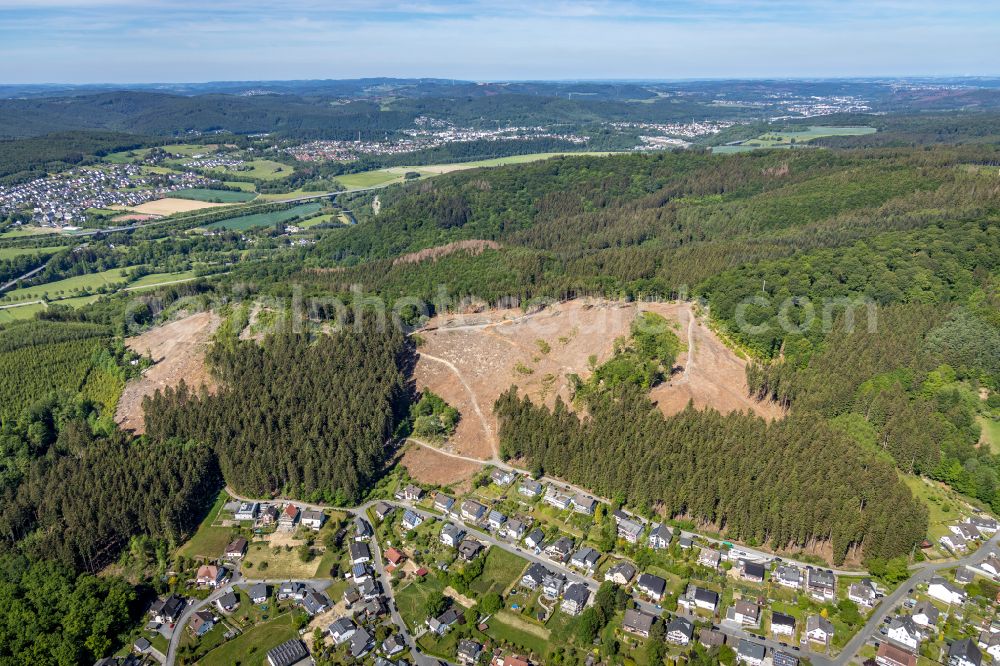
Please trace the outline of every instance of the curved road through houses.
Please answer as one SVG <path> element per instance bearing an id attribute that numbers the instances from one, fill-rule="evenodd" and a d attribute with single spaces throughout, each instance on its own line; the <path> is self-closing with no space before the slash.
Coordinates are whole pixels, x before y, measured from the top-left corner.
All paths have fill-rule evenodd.
<path id="1" fill-rule="evenodd" d="M 913 575 L 898 586 L 896 590 L 882 599 L 865 625 L 846 645 L 839 655 L 833 658 L 811 650 L 808 646 L 795 651 L 806 656 L 817 666 L 846 666 L 866 642 L 875 636 L 884 619 L 894 610 L 915 585 L 929 581 L 940 570 L 969 565 L 979 565 L 1000 542 L 1000 532 L 997 532 L 975 552 L 960 559 L 939 563 L 922 563 L 912 566 Z M 595 593 L 601 582 L 532 551 L 510 543 L 480 529 L 470 528 L 468 524 L 421 509 L 409 502 L 394 500 L 380 500 L 392 505 L 411 509 L 426 519 L 431 518 L 459 526 L 474 534 L 477 540 L 512 553 L 530 562 L 536 562 L 565 574 L 572 580 L 583 582 Z M 418 665 L 435 665 L 440 661 L 419 653 L 406 625 L 397 612 L 391 586 L 385 574 L 379 544 L 373 538 L 373 551 L 379 576 L 386 594 L 391 599 L 392 619 L 411 648 L 411 654 Z M 258 500 L 239 496 L 227 488 L 227 493 L 234 499 L 240 501 L 290 501 L 301 508 L 341 510 L 356 515 L 365 515 L 367 509 L 375 504 L 374 500 L 352 509 L 280 499 Z M 718 629 L 734 640 L 745 638 L 763 645 L 772 650 L 787 650 L 791 648 L 775 640 L 760 638 L 741 629 L 720 624 Z M 662 609 L 635 596 L 634 601 L 641 610 L 654 615 L 662 615 Z M 857 571 L 833 570 L 839 575 L 859 575 Z M 175 633 L 190 616 L 186 613 L 175 629 Z M 707 538 L 686 531 L 685 535 Z M 521 471 L 507 465 L 501 465 L 506 469 Z M 168 665 L 173 663 L 171 653 L 168 657 Z M 718 544 L 718 540 L 706 539 Z M 771 555 L 760 553 L 770 559 Z"/>

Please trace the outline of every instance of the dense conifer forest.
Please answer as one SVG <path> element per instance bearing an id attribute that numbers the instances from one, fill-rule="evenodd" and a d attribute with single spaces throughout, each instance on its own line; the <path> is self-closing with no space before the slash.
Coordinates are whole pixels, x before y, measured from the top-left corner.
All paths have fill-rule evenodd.
<path id="1" fill-rule="evenodd" d="M 214 346 L 209 360 L 224 387 L 215 395 L 196 395 L 183 385 L 144 402 L 148 437 L 164 443 L 176 437 L 209 443 L 216 451 L 225 480 L 238 491 L 255 497 L 273 494 L 344 504 L 358 501 L 379 473 L 396 425 L 406 413 L 404 370 L 407 352 L 402 333 L 393 326 L 382 328 L 372 316 L 331 335 L 312 340 L 307 335 L 289 332 L 273 336 L 261 346 L 252 341 L 235 341 Z"/>

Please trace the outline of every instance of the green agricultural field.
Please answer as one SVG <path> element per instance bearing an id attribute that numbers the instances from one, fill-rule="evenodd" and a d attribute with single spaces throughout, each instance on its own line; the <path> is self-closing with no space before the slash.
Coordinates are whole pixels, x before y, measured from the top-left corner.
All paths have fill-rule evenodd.
<path id="1" fill-rule="evenodd" d="M 8 292 L 0 299 L 0 303 L 9 303 L 36 300 L 44 298 L 50 300 L 66 297 L 82 295 L 80 292 L 96 290 L 106 286 L 118 285 L 123 286 L 128 282 L 130 273 L 129 269 L 116 268 L 103 272 L 76 276 L 36 286 L 30 286 Z"/>
<path id="2" fill-rule="evenodd" d="M 208 225 L 207 228 L 245 230 L 257 227 L 264 227 L 287 221 L 297 217 L 305 218 L 318 212 L 322 207 L 322 203 L 314 202 L 296 206 L 290 209 L 266 213 L 262 213 L 240 216 L 218 221 Z"/>
<path id="3" fill-rule="evenodd" d="M 29 319 L 33 318 L 36 313 L 46 308 L 45 303 L 32 303 L 20 306 L 8 307 L 0 309 L 0 324 Z"/>
<path id="4" fill-rule="evenodd" d="M 491 619 L 486 633 L 498 640 L 505 641 L 524 649 L 533 652 L 537 655 L 545 655 L 549 647 L 550 630 L 507 610 L 502 610 Z"/>
<path id="5" fill-rule="evenodd" d="M 208 145 L 190 144 L 174 144 L 161 147 L 168 153 L 188 157 L 200 154 L 208 154 L 216 152 L 216 149 Z"/>
<path id="6" fill-rule="evenodd" d="M 347 189 L 353 189 L 377 186 L 394 182 L 401 182 L 403 179 L 402 174 L 397 174 L 391 173 L 385 170 L 375 170 L 371 171 L 351 174 L 347 174 L 337 177 L 336 180 Z"/>
<path id="7" fill-rule="evenodd" d="M 238 192 L 225 190 L 219 190 L 200 188 L 191 188 L 193 189 L 179 190 L 171 193 L 170 196 L 176 198 L 188 199 L 207 202 L 232 203 L 238 203 L 250 201 L 256 197 L 256 194 L 242 191 Z"/>
<path id="8" fill-rule="evenodd" d="M 807 143 L 818 138 L 841 136 L 855 136 L 871 134 L 876 132 L 876 128 L 863 126 L 836 127 L 832 126 L 810 126 L 802 131 L 778 131 L 765 133 L 755 138 L 746 140 L 736 145 L 716 146 L 711 149 L 713 153 L 728 154 L 758 149 L 773 148 L 785 149 Z"/>
<path id="9" fill-rule="evenodd" d="M 244 163 L 243 167 L 250 167 L 247 169 L 233 169 L 225 168 L 212 170 L 210 173 L 223 175 L 228 174 L 248 177 L 263 180 L 274 180 L 286 177 L 294 171 L 293 167 L 288 165 L 270 160 L 260 159 L 249 161 Z"/>
<path id="10" fill-rule="evenodd" d="M 296 189 L 285 193 L 273 193 L 260 195 L 258 201 L 285 201 L 302 197 L 313 196 L 329 193 L 324 191 L 312 191 L 300 189 Z"/>
<path id="11" fill-rule="evenodd" d="M 75 308 L 79 308 L 94 302 L 98 300 L 102 295 L 90 295 L 88 296 L 84 296 L 62 299 L 55 302 L 59 305 Z"/>
<path id="12" fill-rule="evenodd" d="M 194 270 L 189 270 L 170 273 L 155 273 L 146 275 L 130 283 L 126 288 L 130 291 L 156 287 L 160 285 L 190 280 L 196 278 Z"/>
<path id="13" fill-rule="evenodd" d="M 228 187 L 233 187 L 245 192 L 256 192 L 256 187 L 254 183 L 238 181 L 225 181 L 222 183 Z"/>
<path id="14" fill-rule="evenodd" d="M 335 220 L 337 216 L 333 214 L 325 214 L 316 216 L 300 222 L 295 225 L 304 228 L 309 228 L 317 226 L 321 224 L 333 221 L 340 221 L 339 219 Z"/>
<path id="15" fill-rule="evenodd" d="M 297 637 L 291 613 L 286 613 L 278 617 L 256 626 L 234 639 L 210 651 L 199 662 L 200 666 L 232 666 L 237 663 L 246 666 L 263 664 L 267 651 L 287 641 Z"/>
<path id="16" fill-rule="evenodd" d="M 515 580 L 519 578 L 527 565 L 527 561 L 516 555 L 497 547 L 491 547 L 487 553 L 482 575 L 471 583 L 470 587 L 481 595 L 490 592 L 503 593 Z"/>
<path id="17" fill-rule="evenodd" d="M 24 255 L 50 255 L 67 248 L 64 246 L 54 246 L 50 247 L 31 247 L 19 248 L 15 247 L 9 248 L 0 248 L 0 260 L 9 259 Z"/>
<path id="18" fill-rule="evenodd" d="M 0 234 L 0 239 L 16 238 L 20 238 L 46 234 L 52 234 L 59 233 L 58 229 L 50 227 L 22 226 L 20 227 L 11 229 Z"/>
<path id="19" fill-rule="evenodd" d="M 348 189 L 371 187 L 404 181 L 403 175 L 408 172 L 418 172 L 424 177 L 428 177 L 456 171 L 485 167 L 493 167 L 533 162 L 561 156 L 604 156 L 614 154 L 610 152 L 555 152 L 551 153 L 537 153 L 464 162 L 447 163 L 432 165 L 392 167 L 339 176 L 335 179 Z"/>

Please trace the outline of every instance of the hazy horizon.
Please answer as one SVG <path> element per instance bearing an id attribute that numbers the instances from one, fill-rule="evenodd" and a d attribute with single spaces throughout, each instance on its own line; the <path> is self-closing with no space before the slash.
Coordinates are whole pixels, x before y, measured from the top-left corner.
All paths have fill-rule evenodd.
<path id="1" fill-rule="evenodd" d="M 963 0 L 953 3 L 849 0 L 804 3 L 787 1 L 688 0 L 666 3 L 648 0 L 535 3 L 513 0 L 495 2 L 439 0 L 406 3 L 345 0 L 332 7 L 320 0 L 292 0 L 287 3 L 173 0 L 0 0 L 0 57 L 19 66 L 0 76 L 5 84 L 102 84 L 125 85 L 239 81 L 348 79 L 385 77 L 458 79 L 479 81 L 654 80 L 875 78 L 990 76 L 1000 50 L 996 38 L 1000 7 Z"/>

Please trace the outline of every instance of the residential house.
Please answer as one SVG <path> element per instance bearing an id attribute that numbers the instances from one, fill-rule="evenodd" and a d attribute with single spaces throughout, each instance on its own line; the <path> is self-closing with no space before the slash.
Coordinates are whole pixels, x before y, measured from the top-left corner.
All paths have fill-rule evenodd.
<path id="1" fill-rule="evenodd" d="M 241 559 L 246 553 L 248 547 L 248 543 L 246 539 L 242 537 L 238 537 L 229 544 L 227 546 L 224 552 L 224 559 L 234 560 Z"/>
<path id="2" fill-rule="evenodd" d="M 502 536 L 516 541 L 521 539 L 529 527 L 525 520 L 515 518 L 507 521 L 501 529 L 500 534 Z"/>
<path id="3" fill-rule="evenodd" d="M 149 651 L 152 646 L 151 642 L 144 637 L 141 637 L 135 641 L 133 645 L 133 651 L 139 654 L 144 654 Z M 193 623 L 194 618 L 192 618 Z"/>
<path id="4" fill-rule="evenodd" d="M 819 615 L 812 615 L 807 618 L 806 631 L 806 637 L 812 641 L 827 644 L 834 634 L 834 626 L 829 620 Z"/>
<path id="5" fill-rule="evenodd" d="M 491 474 L 491 480 L 496 484 L 500 486 L 509 486 L 516 480 L 516 474 L 512 471 L 500 469 L 495 469 Z"/>
<path id="6" fill-rule="evenodd" d="M 312 529 L 312 530 L 317 531 L 321 529 L 326 519 L 326 515 L 322 511 L 311 509 L 307 509 L 302 511 L 300 520 L 301 524 Z"/>
<path id="7" fill-rule="evenodd" d="M 945 579 L 939 576 L 931 579 L 928 587 L 927 594 L 933 598 L 949 604 L 960 604 L 964 603 L 966 596 L 964 590 L 951 583 Z"/>
<path id="8" fill-rule="evenodd" d="M 441 542 L 451 547 L 456 548 L 460 544 L 466 533 L 464 529 L 448 522 L 441 528 L 440 538 Z"/>
<path id="9" fill-rule="evenodd" d="M 454 608 L 450 608 L 437 617 L 428 619 L 427 624 L 430 630 L 439 635 L 445 635 L 453 625 L 457 623 L 461 618 L 461 614 Z"/>
<path id="10" fill-rule="evenodd" d="M 443 493 L 439 492 L 435 496 L 433 506 L 435 509 L 445 514 L 449 514 L 451 511 L 455 503 L 455 499 Z"/>
<path id="11" fill-rule="evenodd" d="M 693 539 L 689 537 L 681 536 L 678 540 L 678 545 L 682 550 L 686 550 L 691 548 L 695 545 Z"/>
<path id="12" fill-rule="evenodd" d="M 626 518 L 617 521 L 617 536 L 622 539 L 631 544 L 637 544 L 645 527 L 639 522 Z"/>
<path id="13" fill-rule="evenodd" d="M 821 601 L 834 599 L 836 579 L 833 573 L 826 570 L 815 568 L 809 568 L 807 576 L 807 589 L 810 595 Z"/>
<path id="14" fill-rule="evenodd" d="M 234 514 L 234 519 L 238 521 L 252 521 L 256 520 L 261 505 L 257 502 L 241 502 Z"/>
<path id="15" fill-rule="evenodd" d="M 521 579 L 521 585 L 529 590 L 533 590 L 542 584 L 544 577 L 550 573 L 548 569 L 539 563 L 535 562 L 530 564 Z"/>
<path id="16" fill-rule="evenodd" d="M 955 582 L 959 584 L 966 584 L 972 582 L 975 577 L 975 572 L 967 566 L 961 566 L 956 569 L 955 574 Z"/>
<path id="17" fill-rule="evenodd" d="M 681 616 L 676 616 L 665 628 L 667 642 L 683 646 L 688 645 L 693 637 L 694 627 L 692 623 L 687 619 Z"/>
<path id="18" fill-rule="evenodd" d="M 578 493 L 571 500 L 573 511 L 587 515 L 593 515 L 597 506 L 597 502 L 594 498 Z"/>
<path id="19" fill-rule="evenodd" d="M 1000 632 L 992 632 L 988 630 L 981 632 L 977 645 L 989 655 L 995 663 L 1000 663 Z"/>
<path id="20" fill-rule="evenodd" d="M 402 523 L 402 527 L 406 530 L 412 530 L 424 522 L 423 517 L 408 508 L 403 514 Z"/>
<path id="21" fill-rule="evenodd" d="M 998 558 L 996 554 L 991 553 L 980 565 L 980 568 L 994 576 L 1000 575 L 1000 558 Z"/>
<path id="22" fill-rule="evenodd" d="M 403 499 L 414 502 L 419 501 L 425 492 L 420 488 L 410 483 L 403 491 Z"/>
<path id="23" fill-rule="evenodd" d="M 385 552 L 385 558 L 391 565 L 396 566 L 402 563 L 405 558 L 403 553 L 394 547 L 390 547 Z"/>
<path id="24" fill-rule="evenodd" d="M 653 624 L 656 618 L 654 616 L 635 609 L 629 609 L 625 611 L 623 622 L 623 627 L 624 631 L 646 638 L 649 636 Z"/>
<path id="25" fill-rule="evenodd" d="M 293 504 L 287 504 L 284 508 L 278 520 L 278 528 L 284 530 L 292 530 L 299 521 L 300 513 L 299 508 Z"/>
<path id="26" fill-rule="evenodd" d="M 719 551 L 707 547 L 700 550 L 698 560 L 698 564 L 704 566 L 715 569 L 719 566 L 721 559 L 721 555 Z"/>
<path id="27" fill-rule="evenodd" d="M 981 666 L 982 660 L 982 653 L 972 639 L 966 638 L 952 642 L 948 652 L 948 666 Z"/>
<path id="28" fill-rule="evenodd" d="M 309 654 L 304 644 L 298 639 L 292 639 L 283 643 L 267 652 L 267 660 L 268 666 L 291 666 L 307 659 Z"/>
<path id="29" fill-rule="evenodd" d="M 959 524 L 954 524 L 949 526 L 949 530 L 954 535 L 961 535 L 967 543 L 978 539 L 982 536 L 977 527 L 970 523 L 961 523 Z"/>
<path id="30" fill-rule="evenodd" d="M 916 604 L 913 610 L 912 615 L 913 622 L 920 627 L 932 627 L 937 625 L 940 616 L 940 612 L 933 604 L 926 600 L 922 600 Z"/>
<path id="31" fill-rule="evenodd" d="M 738 644 L 736 654 L 738 662 L 751 666 L 762 666 L 766 651 L 763 645 L 745 639 L 741 639 Z"/>
<path id="32" fill-rule="evenodd" d="M 533 498 L 537 497 L 541 494 L 543 487 L 540 482 L 530 479 L 526 479 L 519 485 L 518 490 L 519 494 L 529 498 Z"/>
<path id="33" fill-rule="evenodd" d="M 635 567 L 630 563 L 625 561 L 621 561 L 610 567 L 605 573 L 604 580 L 609 581 L 622 586 L 628 585 L 635 576 L 637 572 Z"/>
<path id="34" fill-rule="evenodd" d="M 901 615 L 893 618 L 888 627 L 886 637 L 898 644 L 916 652 L 923 637 L 912 617 L 908 615 Z"/>
<path id="35" fill-rule="evenodd" d="M 777 567 L 772 578 L 780 585 L 792 589 L 801 589 L 803 581 L 803 577 L 801 569 L 793 565 L 787 564 L 782 564 Z"/>
<path id="36" fill-rule="evenodd" d="M 357 564 L 353 564 L 352 567 L 351 576 L 355 583 L 358 584 L 371 578 L 372 574 L 370 567 L 364 563 Z"/>
<path id="37" fill-rule="evenodd" d="M 301 602 L 304 609 L 310 616 L 314 616 L 327 610 L 331 604 L 329 598 L 322 592 L 311 590 L 306 593 Z"/>
<path id="38" fill-rule="evenodd" d="M 962 552 L 966 550 L 968 546 L 967 540 L 965 538 L 961 533 L 953 533 L 942 536 L 938 541 L 946 548 L 955 552 Z"/>
<path id="39" fill-rule="evenodd" d="M 197 611 L 191 618 L 188 625 L 193 634 L 199 637 L 211 630 L 215 623 L 215 618 L 213 614 L 207 611 Z"/>
<path id="40" fill-rule="evenodd" d="M 877 599 L 877 595 L 875 587 L 870 579 L 863 579 L 862 581 L 851 584 L 848 589 L 848 598 L 860 606 L 867 608 L 871 608 L 875 606 Z"/>
<path id="41" fill-rule="evenodd" d="M 401 636 L 394 634 L 384 640 L 381 647 L 381 649 L 386 655 L 391 657 L 402 652 L 406 649 L 405 641 Z"/>
<path id="42" fill-rule="evenodd" d="M 261 506 L 258 518 L 258 522 L 263 526 L 272 525 L 276 523 L 279 517 L 279 512 L 277 507 L 272 504 L 261 505 Z"/>
<path id="43" fill-rule="evenodd" d="M 589 547 L 584 547 L 574 553 L 570 560 L 570 565 L 584 571 L 589 572 L 595 569 L 600 558 L 600 553 Z"/>
<path id="44" fill-rule="evenodd" d="M 301 601 L 304 597 L 306 593 L 305 587 L 302 583 L 289 581 L 283 583 L 279 586 L 277 596 L 278 600 L 290 600 Z"/>
<path id="45" fill-rule="evenodd" d="M 459 641 L 457 648 L 457 653 L 460 664 L 471 665 L 477 662 L 482 651 L 482 645 L 475 641 L 467 639 L 463 639 Z"/>
<path id="46" fill-rule="evenodd" d="M 380 501 L 374 506 L 373 511 L 378 520 L 381 521 L 385 520 L 387 516 L 391 514 L 395 509 L 394 505 L 388 503 L 383 501 Z"/>
<path id="47" fill-rule="evenodd" d="M 714 612 L 718 608 L 719 598 L 719 594 L 711 590 L 695 586 L 691 586 L 688 591 L 689 595 L 689 599 L 693 602 L 693 607 Z"/>
<path id="48" fill-rule="evenodd" d="M 772 651 L 772 658 L 773 666 L 798 666 L 799 662 L 798 658 L 788 652 L 780 651 Z"/>
<path id="49" fill-rule="evenodd" d="M 217 599 L 215 603 L 219 609 L 224 612 L 231 612 L 239 607 L 239 600 L 236 594 L 231 589 Z"/>
<path id="50" fill-rule="evenodd" d="M 378 597 L 381 593 L 379 585 L 372 577 L 369 577 L 358 582 L 358 589 L 359 593 L 364 600 L 370 601 Z"/>
<path id="51" fill-rule="evenodd" d="M 540 548 L 544 542 L 544 532 L 539 528 L 535 528 L 525 538 L 525 544 L 531 548 L 536 549 Z"/>
<path id="52" fill-rule="evenodd" d="M 357 541 L 349 543 L 349 553 L 352 564 L 363 564 L 371 561 L 371 552 L 367 544 L 363 542 L 358 542 Z"/>
<path id="53" fill-rule="evenodd" d="M 765 568 L 763 564 L 745 560 L 741 560 L 741 579 L 757 583 L 763 583 L 765 576 Z"/>
<path id="54" fill-rule="evenodd" d="M 758 625 L 760 618 L 760 608 L 756 603 L 746 600 L 736 600 L 734 604 L 727 613 L 727 618 L 742 625 L 750 626 L 754 626 Z"/>
<path id="55" fill-rule="evenodd" d="M 978 514 L 967 519 L 968 522 L 975 526 L 982 533 L 992 534 L 998 530 L 998 524 L 997 520 L 989 516 L 982 514 Z"/>
<path id="56" fill-rule="evenodd" d="M 355 534 L 355 541 L 363 541 L 368 539 L 374 534 L 371 526 L 366 520 L 359 516 L 354 520 Z"/>
<path id="57" fill-rule="evenodd" d="M 356 660 L 361 659 L 370 651 L 373 646 L 373 641 L 372 637 L 365 628 L 359 628 L 351 637 L 349 643 L 349 651 L 352 657 Z"/>
<path id="58" fill-rule="evenodd" d="M 569 508 L 571 503 L 572 498 L 568 495 L 560 493 L 554 487 L 550 486 L 545 491 L 544 501 L 554 507 L 561 510 L 565 510 Z"/>
<path id="59" fill-rule="evenodd" d="M 574 582 L 565 589 L 560 607 L 562 611 L 572 616 L 578 615 L 583 612 L 590 597 L 591 592 L 587 585 L 581 582 Z"/>
<path id="60" fill-rule="evenodd" d="M 489 527 L 495 530 L 499 530 L 507 520 L 507 517 L 502 513 L 492 509 L 487 516 L 487 523 Z"/>
<path id="61" fill-rule="evenodd" d="M 569 537 L 563 536 L 557 539 L 545 548 L 545 552 L 548 557 L 559 562 L 565 562 L 569 557 L 572 551 L 573 546 L 573 542 Z"/>
<path id="62" fill-rule="evenodd" d="M 227 572 L 224 567 L 213 565 L 203 565 L 199 567 L 196 576 L 196 583 L 200 586 L 206 586 L 214 588 L 221 584 L 224 579 Z"/>
<path id="63" fill-rule="evenodd" d="M 487 512 L 487 508 L 483 505 L 473 500 L 465 500 L 461 506 L 461 517 L 465 520 L 477 524 L 484 518 Z"/>
<path id="64" fill-rule="evenodd" d="M 771 632 L 775 635 L 793 636 L 795 632 L 795 627 L 796 621 L 794 617 L 777 611 L 773 611 L 771 617 Z"/>
<path id="65" fill-rule="evenodd" d="M 459 544 L 458 549 L 459 554 L 464 560 L 469 561 L 473 559 L 482 551 L 483 547 L 481 543 L 473 539 L 465 539 Z"/>
<path id="66" fill-rule="evenodd" d="M 549 598 L 557 598 L 561 593 L 566 583 L 566 579 L 565 575 L 555 572 L 547 571 L 542 581 L 543 594 Z"/>
<path id="67" fill-rule="evenodd" d="M 335 645 L 340 645 L 349 640 L 352 635 L 356 632 L 357 628 L 356 624 L 349 618 L 345 617 L 341 617 L 328 626 L 328 632 L 332 638 Z"/>
<path id="68" fill-rule="evenodd" d="M 252 602 L 253 603 L 259 605 L 265 603 L 268 597 L 268 589 L 267 584 L 263 582 L 260 582 L 253 585 L 249 588 L 248 594 Z"/>
<path id="69" fill-rule="evenodd" d="M 708 628 L 704 628 L 699 631 L 699 642 L 705 647 L 709 649 L 725 645 L 726 641 L 726 635 L 720 631 L 714 630 Z"/>
<path id="70" fill-rule="evenodd" d="M 640 593 L 657 602 L 661 601 L 666 589 L 666 582 L 663 578 L 647 573 L 642 573 L 637 581 L 636 588 Z"/>
<path id="71" fill-rule="evenodd" d="M 652 527 L 648 539 L 648 544 L 651 549 L 663 549 L 669 546 L 673 538 L 673 533 L 668 525 L 659 523 L 655 523 Z"/>
<path id="72" fill-rule="evenodd" d="M 875 661 L 878 666 L 916 666 L 917 662 L 917 658 L 915 654 L 900 648 L 888 642 L 882 642 L 876 654 Z"/>

